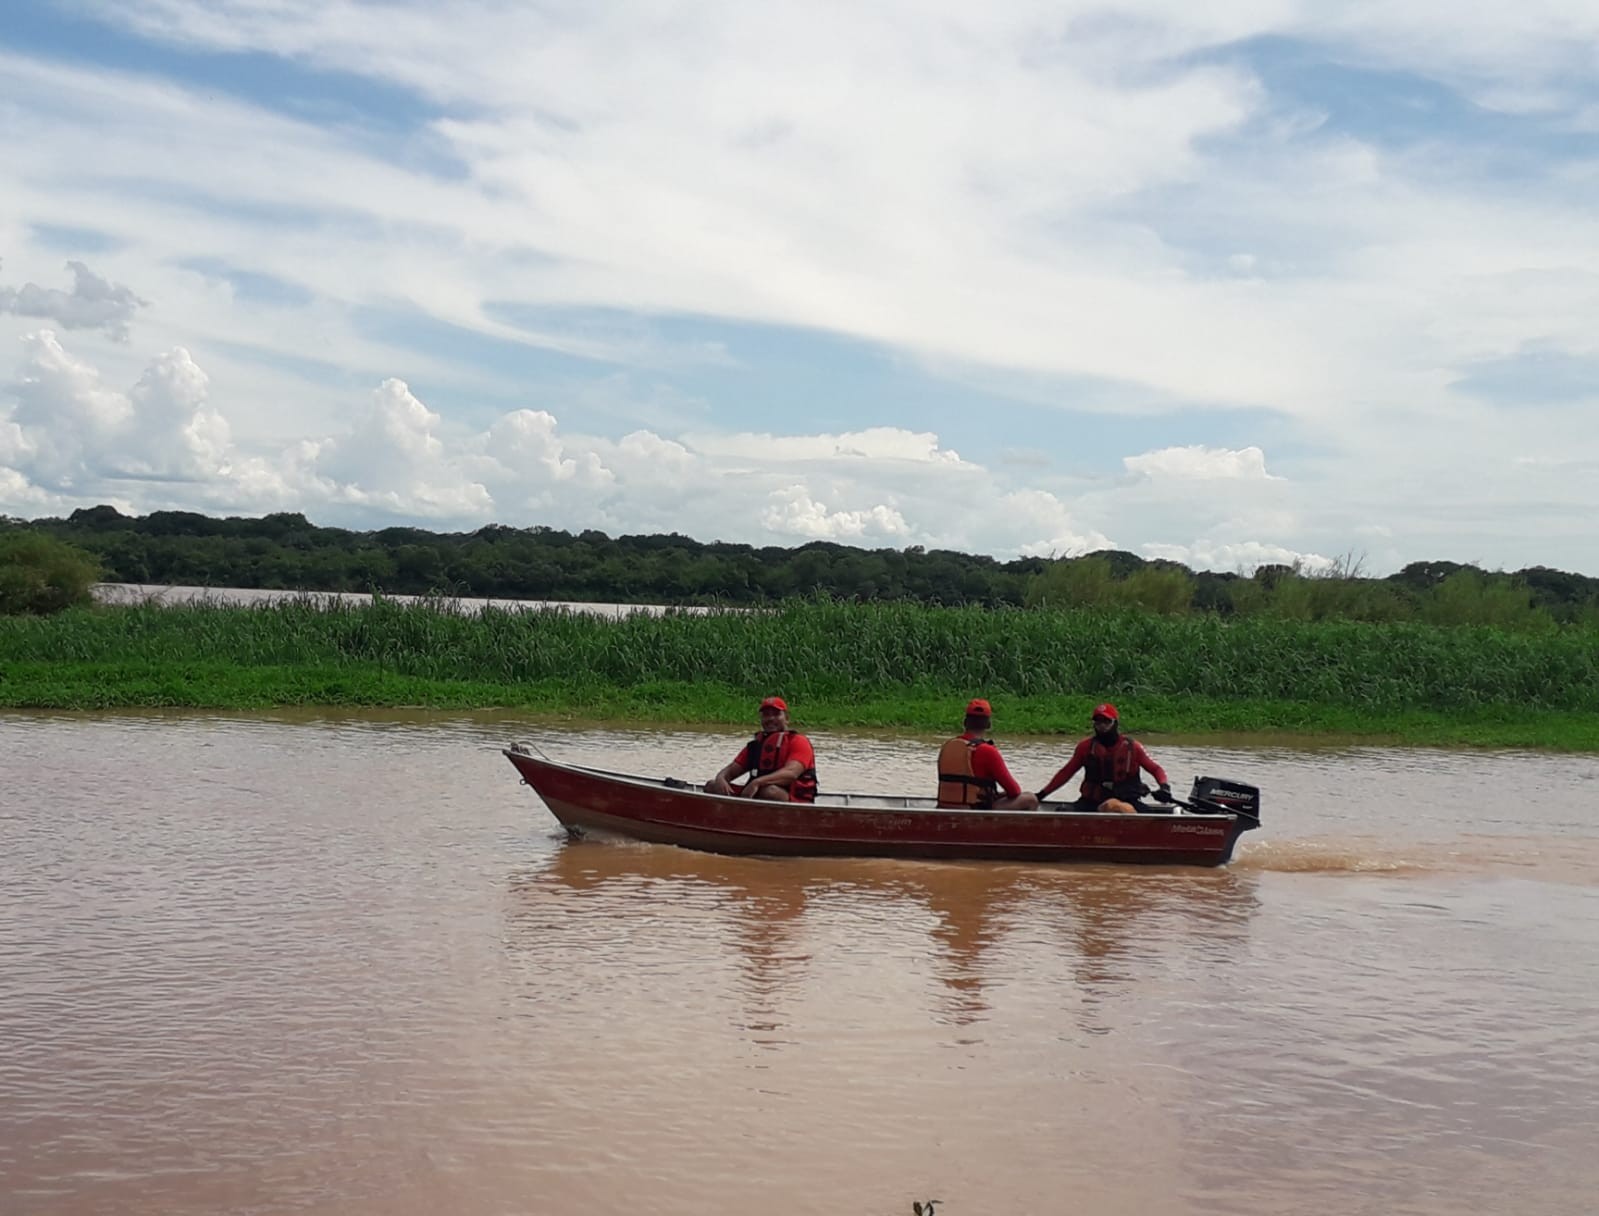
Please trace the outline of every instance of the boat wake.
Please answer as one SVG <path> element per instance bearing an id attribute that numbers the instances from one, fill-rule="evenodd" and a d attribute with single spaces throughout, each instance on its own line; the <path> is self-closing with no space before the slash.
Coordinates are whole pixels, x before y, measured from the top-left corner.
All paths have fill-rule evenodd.
<path id="1" fill-rule="evenodd" d="M 1588 838 L 1546 838 L 1470 835 L 1435 841 L 1395 841 L 1374 837 L 1251 841 L 1242 845 L 1231 866 L 1235 870 L 1269 873 L 1419 875 L 1438 874 L 1491 874 L 1578 886 L 1599 886 L 1599 840 Z"/>
<path id="2" fill-rule="evenodd" d="M 1426 872 L 1440 868 L 1421 859 L 1419 849 L 1399 852 L 1392 843 L 1376 840 L 1358 840 L 1323 839 L 1319 840 L 1258 841 L 1241 847 L 1232 864 L 1232 869 L 1257 872 L 1350 874 L 1361 873 L 1396 874 Z"/>

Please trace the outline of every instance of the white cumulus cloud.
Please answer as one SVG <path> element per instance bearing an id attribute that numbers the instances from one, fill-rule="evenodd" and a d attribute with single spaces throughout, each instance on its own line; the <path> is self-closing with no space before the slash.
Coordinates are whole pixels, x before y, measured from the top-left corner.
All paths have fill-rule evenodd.
<path id="1" fill-rule="evenodd" d="M 996 515 L 1007 521 L 1012 528 L 1037 538 L 1029 540 L 1019 547 L 1021 554 L 1029 556 L 1065 557 L 1111 547 L 1111 541 L 1099 530 L 1085 526 L 1076 519 L 1066 504 L 1054 495 L 1038 490 L 1019 490 L 1003 494 L 997 505 Z"/>
<path id="2" fill-rule="evenodd" d="M 1263 450 L 1253 446 L 1235 450 L 1194 445 L 1161 449 L 1123 458 L 1127 472 L 1143 477 L 1183 480 L 1241 480 L 1245 481 L 1280 480 L 1267 472 Z"/>
<path id="3" fill-rule="evenodd" d="M 35 513 L 103 501 L 134 511 L 176 507 L 230 513 L 299 510 L 322 522 L 369 528 L 417 518 L 465 528 L 493 522 L 626 532 L 655 531 L 766 544 L 823 539 L 877 546 L 923 545 L 999 553 L 1079 551 L 1109 543 L 1101 532 L 1078 525 L 1067 502 L 1042 489 L 1023 489 L 943 448 L 936 434 L 885 429 L 791 437 L 699 434 L 690 441 L 636 429 L 616 441 L 565 431 L 552 409 L 518 408 L 503 412 L 477 432 L 450 427 L 400 379 L 388 378 L 347 413 L 344 424 L 276 446 L 246 450 L 235 439 L 223 409 L 212 401 L 210 379 L 186 350 L 178 347 L 155 357 L 126 394 L 106 385 L 96 367 L 68 352 L 54 334 L 43 331 L 26 340 L 21 372 L 0 409 L 0 511 Z"/>
<path id="4" fill-rule="evenodd" d="M 12 445 L 21 448 L 31 478 L 48 487 L 69 490 L 106 471 L 108 447 L 114 457 L 115 438 L 125 433 L 133 408 L 127 396 L 103 385 L 95 368 L 69 355 L 53 332 L 45 329 L 24 337 L 24 358 L 14 386 L 15 406 L 10 419 L 18 433 Z"/>
<path id="5" fill-rule="evenodd" d="M 615 476 L 593 451 L 569 453 L 567 444 L 557 436 L 557 419 L 545 410 L 518 409 L 504 415 L 487 430 L 487 450 L 493 460 L 502 466 L 508 478 L 516 478 L 543 490 L 553 483 L 570 482 L 589 487 L 601 487 L 615 484 Z"/>
<path id="6" fill-rule="evenodd" d="M 762 524 L 774 534 L 812 539 L 851 540 L 870 538 L 894 539 L 906 537 L 911 531 L 901 513 L 891 506 L 879 504 L 862 509 L 830 510 L 825 504 L 815 500 L 803 486 L 793 485 L 771 492 L 769 503 L 761 515 Z"/>
<path id="7" fill-rule="evenodd" d="M 1247 574 L 1264 565 L 1279 564 L 1292 566 L 1297 564 L 1303 572 L 1316 573 L 1327 571 L 1335 565 L 1335 560 L 1317 553 L 1303 552 L 1287 547 L 1254 541 L 1216 542 L 1202 540 L 1189 545 L 1150 544 L 1143 546 L 1143 555 L 1152 559 L 1162 559 L 1177 562 L 1196 570 L 1232 571 Z"/>
<path id="8" fill-rule="evenodd" d="M 435 433 L 442 419 L 420 401 L 403 381 L 390 377 L 371 396 L 366 408 L 357 416 L 349 432 L 324 440 L 308 453 L 310 475 L 329 485 L 332 499 L 400 514 L 411 512 L 430 518 L 452 519 L 478 517 L 492 509 L 493 501 L 486 487 L 464 475 L 460 452 L 452 452 Z"/>
<path id="9" fill-rule="evenodd" d="M 203 479 L 226 472 L 231 444 L 229 425 L 209 403 L 209 380 L 186 349 L 178 347 L 156 358 L 130 393 L 131 412 L 117 462 L 123 469 L 140 475 Z"/>

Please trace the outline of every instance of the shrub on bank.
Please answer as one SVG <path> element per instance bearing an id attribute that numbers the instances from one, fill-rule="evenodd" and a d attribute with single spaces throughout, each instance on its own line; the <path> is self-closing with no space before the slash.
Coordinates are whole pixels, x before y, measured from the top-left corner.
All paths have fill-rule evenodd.
<path id="1" fill-rule="evenodd" d="M 50 614 L 91 601 L 91 589 L 101 576 L 96 562 L 88 553 L 44 534 L 15 530 L 0 534 L 0 614 Z"/>

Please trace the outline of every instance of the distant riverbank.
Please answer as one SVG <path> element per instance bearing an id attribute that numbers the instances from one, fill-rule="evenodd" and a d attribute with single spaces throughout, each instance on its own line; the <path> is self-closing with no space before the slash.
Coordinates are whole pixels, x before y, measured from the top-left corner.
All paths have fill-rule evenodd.
<path id="1" fill-rule="evenodd" d="M 998 734 L 1082 734 L 1091 705 L 1116 699 L 1131 730 L 1147 735 L 1249 734 L 1599 751 L 1599 648 L 1591 634 L 1508 635 L 1484 629 L 1156 617 L 1122 612 L 1000 611 L 794 601 L 770 611 L 651 614 L 612 604 L 607 614 L 442 602 L 299 597 L 238 609 L 214 601 L 75 609 L 50 618 L 0 618 L 0 705 L 19 708 L 409 706 L 455 709 L 513 707 L 548 718 L 748 726 L 757 697 L 775 691 L 790 700 L 796 725 L 819 727 L 892 727 L 934 732 L 953 728 L 969 695 L 993 699 Z"/>

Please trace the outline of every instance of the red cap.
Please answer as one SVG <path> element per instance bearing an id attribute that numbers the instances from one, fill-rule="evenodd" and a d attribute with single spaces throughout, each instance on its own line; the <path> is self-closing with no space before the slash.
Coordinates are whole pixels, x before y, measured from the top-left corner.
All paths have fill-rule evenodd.
<path id="1" fill-rule="evenodd" d="M 1092 716 L 1095 718 L 1107 718 L 1113 721 L 1119 721 L 1119 714 L 1116 707 L 1112 704 L 1108 703 L 1103 703 L 1095 707 Z"/>
<path id="2" fill-rule="evenodd" d="M 763 700 L 760 704 L 759 708 L 764 710 L 770 708 L 787 712 L 788 708 L 787 704 L 781 697 L 775 696 L 770 696 Z"/>
<path id="3" fill-rule="evenodd" d="M 976 698 L 968 702 L 965 713 L 968 715 L 992 716 L 992 710 L 990 704 L 986 699 Z"/>

